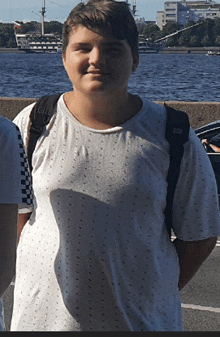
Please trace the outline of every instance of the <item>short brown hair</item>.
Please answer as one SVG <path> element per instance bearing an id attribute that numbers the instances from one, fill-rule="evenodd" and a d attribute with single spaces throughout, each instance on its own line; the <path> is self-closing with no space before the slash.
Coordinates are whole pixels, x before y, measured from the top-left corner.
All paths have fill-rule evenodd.
<path id="1" fill-rule="evenodd" d="M 122 2 L 111 0 L 90 0 L 86 3 L 80 3 L 75 7 L 73 8 L 64 24 L 62 43 L 63 41 L 62 51 L 65 53 L 67 47 L 69 42 L 69 38 L 72 31 L 74 27 L 81 25 L 94 31 L 110 31 L 114 37 L 120 40 L 126 40 L 130 46 L 133 56 L 138 54 L 138 32 L 136 24 L 134 19 L 130 11 L 129 6 L 126 2 Z"/>

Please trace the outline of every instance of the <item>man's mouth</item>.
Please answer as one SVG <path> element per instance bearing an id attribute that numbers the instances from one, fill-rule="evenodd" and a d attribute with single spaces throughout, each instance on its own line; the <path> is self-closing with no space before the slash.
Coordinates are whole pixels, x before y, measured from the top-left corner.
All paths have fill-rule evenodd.
<path id="1" fill-rule="evenodd" d="M 103 71 L 98 69 L 96 70 L 88 70 L 87 69 L 86 74 L 97 75 L 101 75 L 99 76 L 104 75 L 108 75 L 110 74 L 106 71 Z"/>

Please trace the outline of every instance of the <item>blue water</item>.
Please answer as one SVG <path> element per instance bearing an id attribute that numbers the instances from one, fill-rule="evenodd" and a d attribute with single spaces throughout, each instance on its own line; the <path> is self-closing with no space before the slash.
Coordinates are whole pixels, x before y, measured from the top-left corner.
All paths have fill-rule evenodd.
<path id="1" fill-rule="evenodd" d="M 158 100 L 165 101 L 169 100 L 190 101 L 220 101 L 220 57 L 208 57 L 204 54 L 193 54 L 181 55 L 183 54 L 169 55 L 165 54 L 145 55 L 140 55 L 140 63 L 138 68 L 131 78 L 129 84 L 129 90 L 151 100 Z M 38 97 L 47 94 L 63 92 L 71 90 L 71 84 L 66 74 L 62 64 L 62 58 L 61 54 L 42 54 L 38 55 L 30 54 L 16 54 L 0 53 L 0 96 L 5 97 Z"/>

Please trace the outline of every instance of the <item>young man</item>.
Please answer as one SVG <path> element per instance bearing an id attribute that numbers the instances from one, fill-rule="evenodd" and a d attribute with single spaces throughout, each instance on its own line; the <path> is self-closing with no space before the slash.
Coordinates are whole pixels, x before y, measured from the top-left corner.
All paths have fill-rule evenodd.
<path id="1" fill-rule="evenodd" d="M 26 160 L 24 152 L 20 133 L 17 127 L 7 119 L 0 116 L 0 153 L 1 157 L 0 166 L 0 298 L 1 298 L 15 275 L 15 263 L 16 253 L 17 231 L 18 205 L 25 204 L 31 204 L 32 200 L 30 178 L 28 172 Z M 5 330 L 2 301 L 0 300 L 0 332 Z"/>
<path id="2" fill-rule="evenodd" d="M 204 155 L 204 149 L 191 129 L 189 142 L 185 146 L 179 181 L 177 186 L 173 210 L 173 229 L 177 237 L 173 244 L 169 238 L 164 220 L 167 186 L 166 180 L 169 164 L 169 147 L 164 135 L 166 118 L 165 108 L 127 92 L 128 79 L 138 66 L 138 31 L 126 2 L 94 1 L 79 4 L 73 9 L 64 25 L 63 40 L 63 63 L 74 89 L 59 98 L 56 112 L 37 143 L 32 161 L 33 185 L 36 206 L 29 220 L 29 214 L 19 222 L 23 228 L 18 249 L 14 305 L 11 330 L 16 331 L 181 331 L 182 327 L 179 291 L 192 277 L 215 246 L 216 236 L 220 234 L 220 226 L 216 184 L 209 160 Z M 16 119 L 26 143 L 28 139 L 29 117 L 33 104 L 22 111 Z"/>

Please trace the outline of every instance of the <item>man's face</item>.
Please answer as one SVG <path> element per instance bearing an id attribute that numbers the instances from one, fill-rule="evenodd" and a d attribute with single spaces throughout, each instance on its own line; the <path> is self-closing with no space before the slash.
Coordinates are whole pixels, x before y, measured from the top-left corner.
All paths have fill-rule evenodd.
<path id="1" fill-rule="evenodd" d="M 95 32 L 81 25 L 73 29 L 73 30 L 70 36 L 68 45 L 65 53 L 63 53 L 63 63 L 71 82 L 72 82 L 75 92 L 79 91 L 84 94 L 89 95 L 118 92 L 118 93 L 127 91 L 127 86 L 129 78 L 132 73 L 136 68 L 138 64 L 138 56 L 134 57 L 132 55 L 131 49 L 126 40 L 118 40 L 110 34 L 104 34 Z"/>

